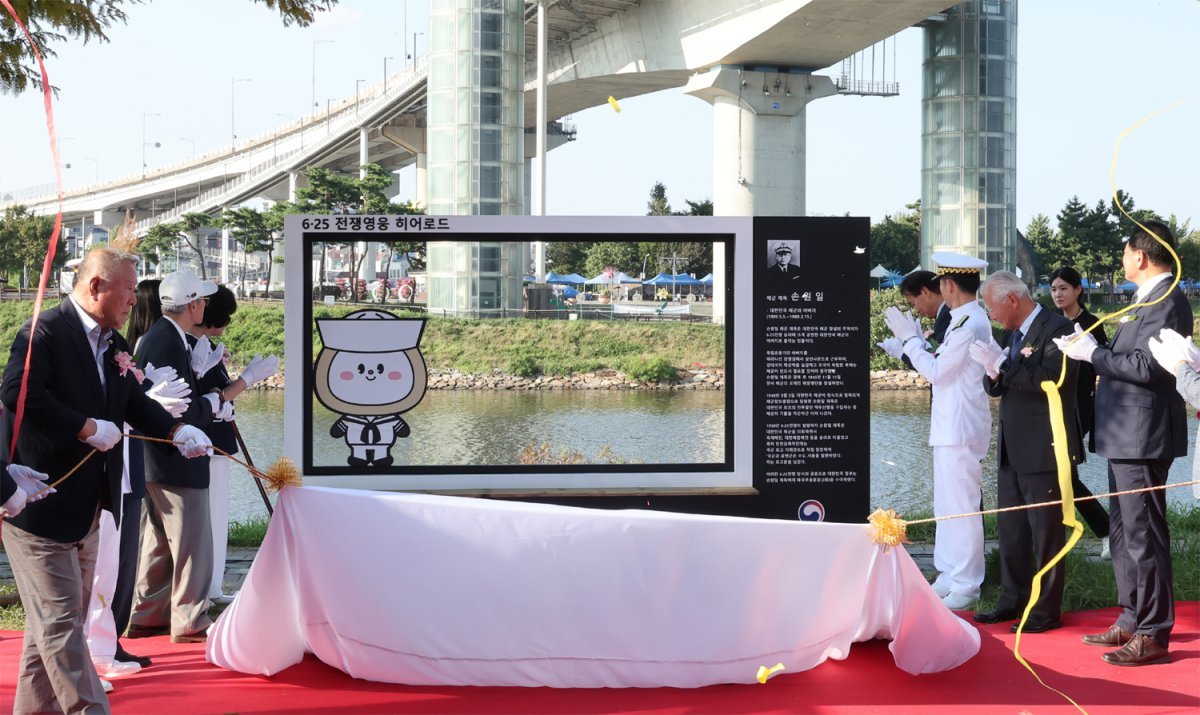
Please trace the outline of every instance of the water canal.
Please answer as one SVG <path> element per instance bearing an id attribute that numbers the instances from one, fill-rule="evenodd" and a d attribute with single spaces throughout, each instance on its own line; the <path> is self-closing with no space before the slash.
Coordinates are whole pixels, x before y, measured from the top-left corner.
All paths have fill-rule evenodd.
<path id="1" fill-rule="evenodd" d="M 514 463 L 516 453 L 525 445 L 547 443 L 556 451 L 568 448 L 592 457 L 608 446 L 616 457 L 632 462 L 686 462 L 719 460 L 724 431 L 724 393 L 720 391 L 656 392 L 644 391 L 433 391 L 410 415 L 415 437 L 400 440 L 394 453 L 398 461 L 425 464 Z M 897 509 L 902 515 L 932 510 L 931 456 L 927 441 L 929 396 L 924 390 L 872 392 L 871 436 L 871 505 Z M 265 467 L 282 455 L 284 402 L 282 391 L 253 391 L 237 399 L 238 421 L 256 465 Z M 254 484 L 236 467 L 230 516 L 237 521 L 266 514 Z M 1106 491 L 1106 462 L 1091 454 L 1080 470 L 1083 482 L 1095 493 Z M 318 461 L 344 459 L 345 449 L 339 440 L 321 437 L 316 446 Z M 985 507 L 995 506 L 995 456 L 993 452 L 984 463 Z M 1172 465 L 1170 483 L 1190 481 L 1192 454 Z M 1190 487 L 1168 490 L 1168 501 L 1182 505 L 1195 505 Z M 455 440 L 437 442 L 415 439 L 418 432 L 457 435 Z M 331 423 L 333 418 L 317 414 L 318 424 Z M 1189 435 L 1196 432 L 1195 416 L 1189 418 Z"/>

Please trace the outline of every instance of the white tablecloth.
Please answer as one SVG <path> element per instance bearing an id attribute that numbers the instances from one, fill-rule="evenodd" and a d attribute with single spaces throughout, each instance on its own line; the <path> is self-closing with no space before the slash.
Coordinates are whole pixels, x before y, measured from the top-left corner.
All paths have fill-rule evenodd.
<path id="1" fill-rule="evenodd" d="M 285 490 L 240 594 L 212 628 L 206 649 L 209 662 L 237 671 L 270 676 L 300 661 L 307 652 L 359 679 L 419 685 L 598 687 L 697 687 L 719 683 L 754 683 L 759 666 L 783 662 L 788 673 L 812 668 L 830 657 L 845 658 L 853 641 L 888 638 L 898 667 L 915 674 L 949 670 L 979 651 L 979 632 L 945 608 L 902 548 L 886 552 L 869 541 L 866 525 L 791 522 L 642 511 L 608 511 L 477 499 L 305 487 Z"/>

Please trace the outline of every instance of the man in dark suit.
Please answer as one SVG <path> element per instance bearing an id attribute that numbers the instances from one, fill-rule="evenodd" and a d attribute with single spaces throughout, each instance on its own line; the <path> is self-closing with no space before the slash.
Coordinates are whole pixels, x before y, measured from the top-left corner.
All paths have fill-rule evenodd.
<path id="1" fill-rule="evenodd" d="M 780 293 L 790 294 L 802 290 L 803 284 L 800 278 L 800 271 L 798 262 L 793 262 L 793 250 L 787 241 L 777 241 L 773 250 L 776 262 L 766 269 L 766 277 L 765 281 L 768 292 L 773 294 Z"/>
<path id="2" fill-rule="evenodd" d="M 140 550 L 134 604 L 126 637 L 134 638 L 168 634 L 175 643 L 204 642 L 211 620 L 208 613 L 213 556 L 209 506 L 209 458 L 184 459 L 167 446 L 148 442 L 144 448 L 146 495 L 143 506 Z M 204 429 L 220 409 L 220 397 L 200 394 L 186 337 L 187 331 L 203 319 L 207 297 L 216 291 L 216 285 L 185 270 L 164 277 L 158 289 L 163 315 L 147 332 L 139 344 L 138 364 L 173 368 L 178 377 L 185 380 L 194 397 L 180 418 L 186 423 Z M 211 352 L 205 339 L 205 358 Z"/>
<path id="3" fill-rule="evenodd" d="M 970 348 L 971 357 L 985 367 L 984 389 L 990 396 L 1001 397 L 997 446 L 998 465 L 997 476 L 998 507 L 1002 509 L 1061 499 L 1048 399 L 1040 384 L 1059 380 L 1063 357 L 1053 340 L 1072 329 L 1072 321 L 1035 303 L 1022 280 L 1009 271 L 998 271 L 983 283 L 982 294 L 991 318 L 1007 329 L 1001 346 L 992 341 L 976 341 Z M 973 619 L 984 624 L 1017 619 L 1029 598 L 1033 577 L 1064 547 L 1066 536 L 1061 506 L 1049 506 L 998 514 L 998 530 L 1002 593 L 993 611 L 977 613 Z M 1064 583 L 1064 566 L 1061 562 L 1046 574 L 1039 596 L 1025 624 L 1024 632 L 1038 633 L 1060 627 L 1061 601 Z M 1065 379 L 1060 391 L 1068 451 L 1073 464 L 1083 455 L 1076 411 L 1076 365 L 1069 361 Z"/>
<path id="4" fill-rule="evenodd" d="M 1147 221 L 1126 240 L 1122 262 L 1127 279 L 1137 284 L 1133 310 L 1122 316 L 1109 347 L 1100 347 L 1090 335 L 1067 336 L 1057 341 L 1067 358 L 1090 361 L 1099 377 L 1095 401 L 1096 452 L 1109 460 L 1109 488 L 1113 492 L 1165 485 L 1173 459 L 1187 454 L 1186 414 L 1183 401 L 1176 391 L 1174 377 L 1156 362 L 1148 344 L 1164 327 L 1190 337 L 1193 319 L 1189 303 L 1172 276 L 1174 259 L 1165 244 L 1175 246 L 1170 229 L 1160 221 Z M 1111 498 L 1110 503 L 1110 545 L 1121 613 L 1107 632 L 1082 637 L 1086 644 L 1115 648 L 1103 654 L 1105 662 L 1125 667 L 1169 662 L 1169 640 L 1174 621 L 1172 570 L 1165 493 L 1160 490 Z"/>
<path id="5" fill-rule="evenodd" d="M 114 448 L 123 436 L 117 424 L 126 421 L 152 436 L 177 440 L 180 452 L 202 454 L 209 441 L 202 431 L 178 423 L 140 389 L 135 372 L 127 366 L 128 346 L 116 329 L 124 324 L 134 300 L 136 257 L 108 247 L 91 251 L 80 265 L 71 297 L 41 315 L 35 332 L 27 321 L 15 338 L 0 388 L 4 411 L 16 413 L 23 377 L 28 378 L 21 425 L 17 425 L 15 461 L 57 478 L 71 470 L 94 450 L 104 454 L 91 456 L 48 498 L 30 505 L 3 527 L 2 536 L 26 614 L 24 645 L 14 707 L 16 713 L 71 712 L 108 712 L 108 702 L 89 656 L 83 632 L 84 610 L 89 599 L 96 553 L 99 508 L 114 510 L 121 498 L 122 450 Z"/>
<path id="6" fill-rule="evenodd" d="M 926 340 L 931 343 L 934 350 L 943 340 L 951 321 L 950 309 L 943 300 L 940 290 L 940 277 L 931 271 L 917 270 L 905 276 L 898 287 L 914 313 L 924 317 L 934 319 L 932 330 L 925 335 Z M 900 359 L 908 368 L 913 369 L 911 359 L 894 349 L 890 354 Z"/>

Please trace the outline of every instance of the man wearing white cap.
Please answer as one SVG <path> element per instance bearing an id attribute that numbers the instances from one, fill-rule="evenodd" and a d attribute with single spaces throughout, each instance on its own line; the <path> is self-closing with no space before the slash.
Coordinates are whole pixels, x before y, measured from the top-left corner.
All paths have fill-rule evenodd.
<path id="1" fill-rule="evenodd" d="M 143 506 L 140 551 L 133 608 L 127 635 L 132 638 L 169 634 L 173 643 L 203 642 L 211 621 L 207 614 L 213 555 L 208 496 L 209 458 L 179 459 L 171 445 L 145 443 L 146 495 Z M 193 350 L 188 347 L 186 332 L 203 319 L 207 297 L 217 291 L 214 282 L 200 280 L 192 271 L 184 270 L 168 274 L 158 287 L 163 315 L 145 334 L 139 346 L 138 363 L 173 368 L 178 376 L 186 381 L 192 395 L 200 395 L 193 367 L 194 359 L 207 360 L 214 354 L 205 337 Z M 191 401 L 181 418 L 183 422 L 202 429 L 212 422 L 213 414 L 221 408 L 219 395 L 209 394 Z"/>
<path id="2" fill-rule="evenodd" d="M 970 357 L 969 348 L 977 340 L 988 341 L 991 337 L 990 322 L 976 298 L 985 261 L 956 253 L 933 253 L 942 296 L 951 313 L 950 325 L 941 344 L 933 354 L 926 350 L 919 320 L 890 306 L 884 316 L 895 337 L 880 344 L 890 355 L 908 357 L 915 369 L 933 385 L 929 444 L 933 448 L 934 470 L 934 514 L 938 517 L 978 511 L 981 503 L 982 462 L 990 444 L 992 424 L 988 397 L 983 388 L 984 367 Z M 950 609 L 966 609 L 979 595 L 984 573 L 982 516 L 936 522 L 934 562 L 939 574 L 932 587 Z"/>

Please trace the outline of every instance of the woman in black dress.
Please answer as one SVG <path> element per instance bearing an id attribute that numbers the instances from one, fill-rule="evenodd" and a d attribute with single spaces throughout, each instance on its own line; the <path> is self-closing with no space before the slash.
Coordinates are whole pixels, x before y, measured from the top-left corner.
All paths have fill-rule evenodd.
<path id="1" fill-rule="evenodd" d="M 1055 305 L 1063 315 L 1086 331 L 1098 322 L 1098 318 L 1086 309 L 1081 276 L 1077 270 L 1069 266 L 1058 269 L 1051 274 L 1051 295 Z M 1095 416 L 1094 410 L 1096 373 L 1092 365 L 1085 361 L 1078 361 L 1077 402 L 1081 433 L 1088 434 L 1088 450 L 1095 453 L 1095 438 L 1094 434 Z M 1109 525 L 1108 514 L 1098 500 L 1088 500 L 1075 503 L 1085 521 L 1094 533 L 1102 539 L 1102 556 L 1107 558 Z M 1077 468 L 1073 465 L 1072 469 L 1073 489 L 1076 497 L 1088 497 L 1092 494 L 1079 479 Z M 1100 346 L 1107 346 L 1108 339 L 1103 326 L 1091 332 Z"/>

